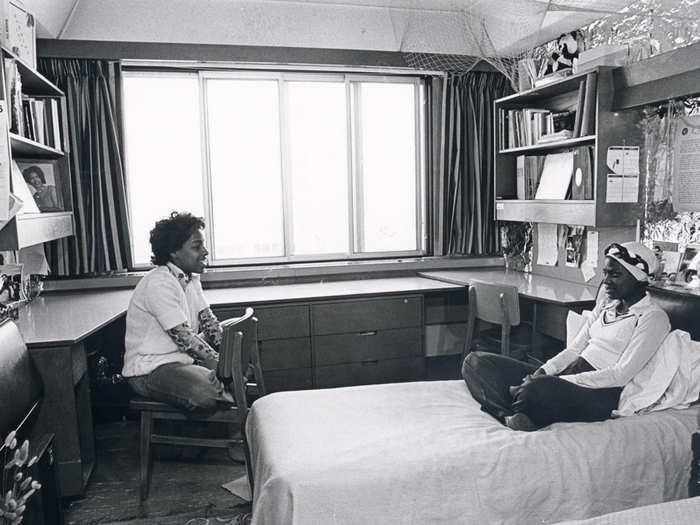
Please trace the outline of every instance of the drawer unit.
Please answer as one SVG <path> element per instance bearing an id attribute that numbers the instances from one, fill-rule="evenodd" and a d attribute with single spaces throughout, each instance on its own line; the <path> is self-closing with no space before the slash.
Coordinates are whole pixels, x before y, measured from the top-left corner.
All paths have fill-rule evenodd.
<path id="1" fill-rule="evenodd" d="M 296 369 L 276 370 L 264 371 L 264 379 L 266 388 L 268 393 L 282 391 L 311 389 L 313 387 L 312 376 L 312 368 L 298 368 Z"/>
<path id="2" fill-rule="evenodd" d="M 290 369 L 293 368 L 311 368 L 311 340 L 307 337 L 301 338 L 261 340 L 259 343 L 259 349 L 262 366 L 265 371 Z"/>
<path id="3" fill-rule="evenodd" d="M 276 339 L 285 339 L 301 337 L 307 337 L 310 335 L 309 322 L 309 306 L 303 305 L 267 306 L 254 308 L 256 317 L 259 319 L 259 336 L 261 340 Z"/>
<path id="4" fill-rule="evenodd" d="M 384 383 L 423 380 L 425 373 L 425 361 L 423 357 L 415 357 L 413 358 L 378 360 L 370 360 L 362 362 L 338 365 L 323 366 L 315 368 L 315 387 L 320 388 L 325 388 Z"/>
<path id="5" fill-rule="evenodd" d="M 314 337 L 314 346 L 315 366 L 321 366 L 398 358 L 421 356 L 421 327 L 405 328 L 342 334 L 337 334 L 318 336 Z"/>
<path id="6" fill-rule="evenodd" d="M 313 304 L 312 308 L 313 330 L 314 335 L 363 332 L 376 330 L 422 326 L 422 296 L 418 295 L 376 299 L 352 300 Z"/>

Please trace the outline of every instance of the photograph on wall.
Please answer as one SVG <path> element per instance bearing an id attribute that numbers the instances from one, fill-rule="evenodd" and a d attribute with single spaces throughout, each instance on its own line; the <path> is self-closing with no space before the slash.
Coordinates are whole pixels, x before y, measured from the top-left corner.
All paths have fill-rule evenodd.
<path id="1" fill-rule="evenodd" d="M 569 267 L 579 267 L 581 263 L 582 257 L 583 241 L 584 237 L 585 227 L 581 226 L 566 226 L 566 242 L 565 246 L 566 252 L 565 265 Z"/>
<path id="2" fill-rule="evenodd" d="M 678 272 L 678 276 L 677 280 L 683 282 L 690 282 L 694 276 L 698 275 L 698 271 L 700 270 L 700 244 L 688 244 L 683 252 L 683 254 Z"/>
<path id="3" fill-rule="evenodd" d="M 45 162 L 29 162 L 27 163 L 18 163 L 24 179 L 37 206 L 41 212 L 47 212 L 64 211 L 61 189 L 57 184 L 58 177 L 56 175 L 54 164 Z"/>
<path id="4" fill-rule="evenodd" d="M 657 276 L 662 277 L 668 277 L 675 280 L 683 254 L 678 251 L 678 243 L 658 240 L 653 240 L 652 243 L 654 253 L 657 259 L 659 267 L 657 271 Z"/>

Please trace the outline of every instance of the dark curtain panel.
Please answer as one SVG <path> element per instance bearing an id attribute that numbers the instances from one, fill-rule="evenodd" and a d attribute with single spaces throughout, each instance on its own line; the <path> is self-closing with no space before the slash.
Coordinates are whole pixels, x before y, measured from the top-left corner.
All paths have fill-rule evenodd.
<path id="1" fill-rule="evenodd" d="M 438 255 L 472 255 L 494 253 L 498 250 L 498 232 L 493 218 L 494 138 L 494 100 L 512 93 L 507 78 L 498 73 L 476 71 L 459 75 L 448 75 L 441 90 L 433 89 L 433 100 L 441 104 L 434 106 L 432 122 L 440 127 L 431 134 L 435 139 L 432 150 L 439 163 L 437 177 L 433 179 L 433 254 Z"/>
<path id="2" fill-rule="evenodd" d="M 120 133 L 118 92 L 120 68 L 117 62 L 82 59 L 39 58 L 38 70 L 66 94 L 66 114 L 69 158 L 58 167 L 69 172 L 72 189 L 72 205 L 75 223 L 75 237 L 58 240 L 47 244 L 47 256 L 54 275 L 71 276 L 90 274 L 101 274 L 128 269 L 131 260 L 129 228 L 124 171 L 123 149 Z"/>

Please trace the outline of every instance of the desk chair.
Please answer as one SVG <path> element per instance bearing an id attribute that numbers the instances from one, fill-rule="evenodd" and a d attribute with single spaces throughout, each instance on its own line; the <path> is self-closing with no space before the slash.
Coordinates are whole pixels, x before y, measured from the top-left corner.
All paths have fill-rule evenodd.
<path id="1" fill-rule="evenodd" d="M 529 347 L 530 343 L 531 328 L 526 326 L 514 333 L 511 333 L 512 328 L 520 326 L 520 311 L 517 287 L 512 285 L 497 284 L 475 280 L 471 280 L 468 289 L 468 307 L 469 311 L 462 361 L 471 350 L 475 326 L 479 320 L 500 325 L 500 335 L 486 332 L 483 337 L 483 342 L 488 350 L 494 350 L 495 345 L 503 356 L 511 356 L 511 346 L 517 346 L 518 352 L 511 357 L 523 358 Z"/>
<path id="2" fill-rule="evenodd" d="M 188 413 L 164 403 L 140 397 L 131 400 L 130 407 L 140 413 L 140 498 L 143 502 L 148 496 L 152 466 L 151 445 L 155 443 L 199 447 L 231 448 L 242 443 L 244 450 L 247 473 L 252 495 L 253 487 L 253 479 L 250 453 L 245 433 L 245 425 L 249 408 L 249 399 L 259 397 L 266 394 L 258 350 L 257 319 L 253 315 L 253 309 L 247 307 L 242 317 L 230 319 L 221 322 L 223 334 L 217 375 L 233 394 L 236 406 L 224 406 L 215 412 L 202 415 Z M 215 422 L 226 423 L 231 430 L 231 436 L 223 438 L 205 438 L 155 433 L 153 423 L 157 420 L 165 420 Z M 242 438 L 234 437 L 235 430 L 240 430 Z M 252 370 L 254 382 L 248 380 Z"/>

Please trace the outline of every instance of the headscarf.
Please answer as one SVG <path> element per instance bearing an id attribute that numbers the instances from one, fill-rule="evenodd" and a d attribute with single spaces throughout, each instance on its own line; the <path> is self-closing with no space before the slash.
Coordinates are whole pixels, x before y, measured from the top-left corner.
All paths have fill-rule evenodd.
<path id="1" fill-rule="evenodd" d="M 650 276 L 656 271 L 658 263 L 653 251 L 644 245 L 638 242 L 628 242 L 620 244 L 613 243 L 605 249 L 605 256 L 610 257 L 615 260 L 631 274 L 637 281 L 647 282 Z"/>

